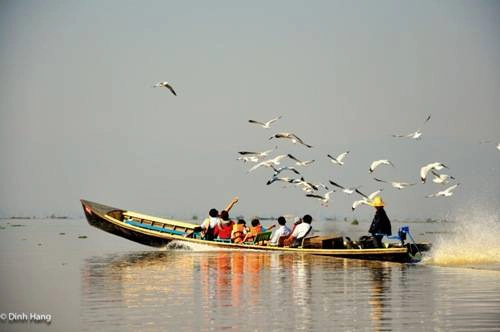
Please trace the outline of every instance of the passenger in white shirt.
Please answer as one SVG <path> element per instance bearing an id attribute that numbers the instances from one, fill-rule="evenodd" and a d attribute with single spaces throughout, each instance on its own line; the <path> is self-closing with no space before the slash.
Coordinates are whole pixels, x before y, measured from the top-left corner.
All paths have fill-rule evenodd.
<path id="1" fill-rule="evenodd" d="M 286 219 L 282 216 L 281 215 L 278 219 L 279 229 L 275 230 L 269 242 L 270 245 L 278 245 L 280 237 L 290 235 L 291 231 L 289 227 L 287 226 L 286 225 Z"/>
<path id="2" fill-rule="evenodd" d="M 311 216 L 307 214 L 302 218 L 302 222 L 296 225 L 292 233 L 289 238 L 285 241 L 285 246 L 297 247 L 301 245 L 303 238 L 305 237 L 311 232 L 312 228 L 311 224 L 312 220 Z"/>

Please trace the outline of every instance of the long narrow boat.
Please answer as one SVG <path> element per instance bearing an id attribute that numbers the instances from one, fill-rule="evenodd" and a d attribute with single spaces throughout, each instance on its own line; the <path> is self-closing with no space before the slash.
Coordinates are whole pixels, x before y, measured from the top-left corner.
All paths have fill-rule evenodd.
<path id="1" fill-rule="evenodd" d="M 127 210 L 120 209 L 81 199 L 81 201 L 88 223 L 93 226 L 105 231 L 145 245 L 156 247 L 162 247 L 173 241 L 202 244 L 226 249 L 243 250 L 249 249 L 273 252 L 289 252 L 307 254 L 323 255 L 346 258 L 403 262 L 418 262 L 421 258 L 420 252 L 430 248 L 425 244 L 395 244 L 385 248 L 351 248 L 342 241 L 326 241 L 320 242 L 305 244 L 300 248 L 279 247 L 266 245 L 265 243 L 245 244 L 204 240 L 193 235 L 200 225 L 151 216 Z"/>

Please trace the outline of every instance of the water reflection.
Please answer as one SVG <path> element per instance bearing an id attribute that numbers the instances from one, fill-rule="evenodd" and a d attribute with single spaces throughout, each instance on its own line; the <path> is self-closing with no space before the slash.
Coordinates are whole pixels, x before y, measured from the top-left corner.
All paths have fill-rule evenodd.
<path id="1" fill-rule="evenodd" d="M 82 272 L 82 301 L 84 325 L 90 330 L 102 327 L 105 322 L 111 322 L 117 328 L 128 330 L 143 329 L 160 330 L 219 330 L 223 329 L 268 331 L 301 330 L 398 330 L 410 327 L 429 328 L 434 324 L 421 318 L 435 314 L 432 290 L 425 278 L 419 280 L 423 273 L 433 272 L 427 268 L 395 263 L 362 261 L 295 254 L 276 254 L 249 252 L 209 252 L 152 251 L 136 253 L 95 257 L 86 260 Z M 448 322 L 442 327 L 451 328 Z"/>

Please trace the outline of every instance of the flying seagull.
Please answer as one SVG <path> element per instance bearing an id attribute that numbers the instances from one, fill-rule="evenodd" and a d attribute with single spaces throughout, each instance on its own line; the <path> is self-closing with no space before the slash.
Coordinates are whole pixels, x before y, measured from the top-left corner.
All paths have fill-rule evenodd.
<path id="1" fill-rule="evenodd" d="M 315 185 L 309 182 L 305 181 L 306 180 L 302 177 L 301 179 L 291 179 L 289 182 L 296 185 L 297 186 L 301 186 L 303 191 L 310 193 L 318 190 L 318 187 Z"/>
<path id="2" fill-rule="evenodd" d="M 438 171 L 444 168 L 448 168 L 447 166 L 442 163 L 438 162 L 434 162 L 421 167 L 420 174 L 421 179 L 422 183 L 425 183 L 426 181 L 427 174 L 433 169 L 437 170 Z"/>
<path id="3" fill-rule="evenodd" d="M 350 151 L 347 151 L 341 154 L 336 157 L 334 157 L 329 154 L 327 156 L 331 159 L 329 160 L 333 163 L 341 166 L 344 165 L 344 158 L 348 155 Z"/>
<path id="4" fill-rule="evenodd" d="M 280 181 L 287 182 L 289 183 L 291 179 L 288 177 L 280 177 L 274 176 L 269 180 L 267 181 L 266 185 L 269 185 L 275 182 L 276 181 Z"/>
<path id="5" fill-rule="evenodd" d="M 250 168 L 248 172 L 251 172 L 256 169 L 262 166 L 270 167 L 273 165 L 279 165 L 281 160 L 287 156 L 285 155 L 280 155 L 276 157 L 268 160 L 263 161 Z"/>
<path id="6" fill-rule="evenodd" d="M 416 185 L 416 183 L 399 182 L 391 181 L 387 181 L 376 178 L 374 178 L 375 181 L 387 183 L 391 184 L 392 186 L 393 187 L 397 189 L 404 189 L 410 186 Z"/>
<path id="7" fill-rule="evenodd" d="M 335 192 L 333 191 L 328 191 L 322 196 L 323 195 L 311 194 L 306 194 L 307 197 L 309 197 L 317 199 L 321 201 L 323 206 L 327 206 L 328 202 L 329 202 L 331 193 Z"/>
<path id="8" fill-rule="evenodd" d="M 347 188 L 340 185 L 330 180 L 329 179 L 329 183 L 343 190 L 341 191 L 349 195 L 355 192 L 359 187 L 351 188 Z"/>
<path id="9" fill-rule="evenodd" d="M 352 211 L 354 211 L 358 206 L 363 204 L 368 205 L 370 205 L 369 199 L 368 201 L 366 198 L 362 198 L 364 199 L 354 201 L 351 207 Z"/>
<path id="10" fill-rule="evenodd" d="M 241 155 L 246 156 L 254 156 L 258 158 L 262 158 L 267 156 L 268 155 L 277 148 L 277 146 L 273 149 L 268 150 L 261 152 L 241 151 L 237 152 Z"/>
<path id="11" fill-rule="evenodd" d="M 454 180 L 456 179 L 452 176 L 445 174 L 439 174 L 432 169 L 431 172 L 435 177 L 434 176 L 433 182 L 439 184 L 448 184 L 450 180 Z"/>
<path id="12" fill-rule="evenodd" d="M 291 171 L 298 175 L 302 174 L 294 168 L 295 167 L 289 166 L 282 167 L 278 168 L 275 168 L 275 167 L 271 165 L 271 168 L 275 171 L 274 176 L 276 176 L 282 172 L 283 171 Z"/>
<path id="13" fill-rule="evenodd" d="M 261 126 L 262 128 L 269 129 L 271 124 L 275 122 L 280 119 L 281 119 L 281 116 L 279 116 L 266 122 L 265 123 L 263 122 L 252 120 L 248 120 L 249 123 L 257 124 Z"/>
<path id="14" fill-rule="evenodd" d="M 295 164 L 298 166 L 307 166 L 313 163 L 316 160 L 310 160 L 302 161 L 290 154 L 288 154 L 288 157 L 296 162 Z"/>
<path id="15" fill-rule="evenodd" d="M 247 162 L 251 162 L 255 163 L 259 161 L 259 158 L 255 156 L 241 156 L 236 159 L 237 160 L 241 160 L 246 163 Z"/>
<path id="16" fill-rule="evenodd" d="M 176 97 L 177 95 L 175 91 L 171 85 L 171 84 L 165 81 L 161 81 L 163 82 L 160 82 L 154 85 L 153 87 L 163 87 L 168 88 Z"/>
<path id="17" fill-rule="evenodd" d="M 290 139 L 294 144 L 299 143 L 309 148 L 312 148 L 312 146 L 307 144 L 301 139 L 296 135 L 292 133 L 288 133 L 284 132 L 282 133 L 278 133 L 273 136 L 270 137 L 269 140 L 275 138 L 281 138 Z"/>
<path id="18" fill-rule="evenodd" d="M 432 197 L 437 197 L 441 196 L 445 197 L 449 197 L 453 195 L 453 193 L 452 191 L 459 185 L 458 183 L 442 191 L 440 191 L 436 193 L 425 196 L 429 198 Z"/>
<path id="19" fill-rule="evenodd" d="M 416 131 L 405 135 L 393 134 L 392 136 L 396 138 L 406 138 L 417 139 L 417 140 L 421 139 L 422 133 L 421 129 L 417 129 Z M 431 116 L 430 114 L 426 119 L 423 124 L 424 125 L 430 120 Z"/>
<path id="20" fill-rule="evenodd" d="M 375 169 L 379 166 L 383 164 L 389 165 L 393 167 L 395 167 L 393 163 L 391 161 L 384 159 L 380 160 L 377 160 L 372 162 L 369 169 L 369 173 L 373 173 Z"/>
<path id="21" fill-rule="evenodd" d="M 352 211 L 354 211 L 358 206 L 362 204 L 369 205 L 373 200 L 383 189 L 380 189 L 368 195 L 366 195 L 358 190 L 359 189 L 355 189 L 355 192 L 363 196 L 363 199 L 355 201 L 353 203 L 351 207 Z"/>

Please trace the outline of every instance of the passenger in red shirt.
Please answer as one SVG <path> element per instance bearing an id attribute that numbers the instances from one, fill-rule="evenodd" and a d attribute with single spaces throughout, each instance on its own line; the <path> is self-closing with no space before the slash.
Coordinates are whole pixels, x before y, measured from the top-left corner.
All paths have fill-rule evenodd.
<path id="1" fill-rule="evenodd" d="M 234 223 L 232 220 L 230 220 L 228 212 L 224 209 L 220 214 L 220 220 L 218 226 L 218 238 L 221 239 L 231 239 L 231 235 Z"/>

